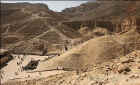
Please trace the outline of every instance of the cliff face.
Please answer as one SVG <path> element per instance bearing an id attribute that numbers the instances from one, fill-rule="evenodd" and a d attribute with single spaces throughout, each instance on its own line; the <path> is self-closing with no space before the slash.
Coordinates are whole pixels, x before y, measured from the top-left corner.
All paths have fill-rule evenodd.
<path id="1" fill-rule="evenodd" d="M 132 16 L 129 17 L 124 19 L 123 19 L 121 23 L 121 31 L 124 32 L 129 31 L 131 29 L 135 29 L 136 27 L 136 18 Z"/>
<path id="2" fill-rule="evenodd" d="M 112 32 L 124 32 L 132 28 L 136 28 L 136 20 L 139 16 L 139 7 L 140 3 L 135 1 L 108 1 L 100 0 L 95 3 L 93 4 L 92 5 L 93 8 L 89 10 L 82 12 L 82 14 L 80 15 L 74 16 L 69 19 L 69 21 L 65 22 L 64 23 L 70 26 L 74 27 L 74 26 L 78 29 L 79 27 L 79 30 L 81 25 L 83 26 L 85 25 L 89 27 L 90 28 L 94 28 L 96 24 L 96 26 L 97 26 L 106 28 Z M 64 13 L 66 12 L 70 14 L 71 14 L 70 9 L 67 9 L 63 11 Z M 71 10 L 75 9 L 80 10 L 80 7 L 82 6 L 80 6 L 76 8 L 71 8 Z M 88 3 L 84 3 L 87 5 L 84 5 L 88 8 L 91 8 L 89 4 L 88 6 Z M 76 26 L 72 23 L 79 23 Z M 97 5 L 98 3 L 98 7 Z"/>

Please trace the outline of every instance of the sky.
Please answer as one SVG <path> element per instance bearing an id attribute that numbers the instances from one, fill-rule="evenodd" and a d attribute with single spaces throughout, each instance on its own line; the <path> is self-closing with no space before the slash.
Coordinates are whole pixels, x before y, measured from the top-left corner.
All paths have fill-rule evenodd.
<path id="1" fill-rule="evenodd" d="M 37 3 L 42 3 L 47 4 L 50 9 L 54 11 L 60 12 L 66 8 L 74 7 L 78 6 L 83 3 L 86 3 L 88 1 L 3 1 L 1 2 L 10 3 L 19 3 L 24 2 Z"/>

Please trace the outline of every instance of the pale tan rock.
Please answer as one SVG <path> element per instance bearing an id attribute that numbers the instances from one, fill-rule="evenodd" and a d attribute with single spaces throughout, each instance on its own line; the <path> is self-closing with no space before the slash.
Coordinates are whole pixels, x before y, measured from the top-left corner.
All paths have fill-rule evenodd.
<path id="1" fill-rule="evenodd" d="M 126 72 L 130 72 L 132 70 L 126 65 L 121 64 L 118 68 L 118 72 L 121 73 Z"/>

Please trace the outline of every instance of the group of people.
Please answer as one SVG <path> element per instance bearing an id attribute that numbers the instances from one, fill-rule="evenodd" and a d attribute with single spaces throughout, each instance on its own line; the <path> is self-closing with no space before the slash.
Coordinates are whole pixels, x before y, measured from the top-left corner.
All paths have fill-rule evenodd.
<path id="1" fill-rule="evenodd" d="M 18 60 L 16 64 L 17 64 L 18 68 L 18 71 L 22 71 L 20 72 L 24 71 L 24 67 L 22 65 L 23 60 L 24 62 L 24 58 L 27 56 L 24 55 L 20 56 L 22 55 L 17 55 L 19 56 L 16 56 Z M 17 74 L 17 73 L 16 72 L 16 74 Z"/>

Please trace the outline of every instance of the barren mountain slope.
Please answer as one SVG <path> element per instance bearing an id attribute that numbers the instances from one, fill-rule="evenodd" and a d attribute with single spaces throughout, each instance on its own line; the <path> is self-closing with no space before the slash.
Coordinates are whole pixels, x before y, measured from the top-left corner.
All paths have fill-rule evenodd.
<path id="1" fill-rule="evenodd" d="M 125 55 L 131 52 L 136 49 L 140 49 L 140 45 L 138 44 L 136 44 L 140 42 L 140 35 L 136 30 L 132 30 L 127 33 L 123 34 L 119 36 L 115 35 L 110 35 L 97 38 L 92 39 L 80 45 L 58 57 L 52 59 L 46 62 L 40 63 L 39 67 L 38 65 L 38 70 L 45 70 L 56 69 L 58 67 L 62 68 L 67 69 L 73 70 L 86 71 L 90 70 L 90 66 L 92 68 L 94 65 L 103 63 L 104 62 L 111 61 L 111 60 L 116 58 L 122 55 Z"/>
<path id="2" fill-rule="evenodd" d="M 63 22 L 64 24 L 76 29 L 80 29 L 82 26 L 86 26 L 90 28 L 91 29 L 93 29 L 97 27 L 95 26 L 100 27 L 102 27 L 107 29 L 108 30 L 112 32 L 116 32 L 117 27 L 120 28 L 121 28 L 121 24 L 122 24 L 124 19 L 129 18 L 133 16 L 135 16 L 135 19 L 139 19 L 140 13 L 140 9 L 139 11 L 140 7 L 140 2 L 138 1 L 96 1 L 98 2 L 94 2 L 86 3 L 84 4 L 74 8 L 70 8 L 63 11 L 62 13 L 72 15 L 73 14 L 78 14 L 74 16 L 70 16 L 72 17 L 68 19 L 70 20 L 64 21 Z M 83 12 L 76 11 L 77 10 L 80 10 L 81 8 L 86 9 L 84 10 L 81 11 Z M 74 10 L 75 9 L 74 13 L 73 11 L 72 13 L 71 10 Z M 89 9 L 89 10 L 85 10 L 87 9 Z M 118 31 L 121 32 L 121 31 L 122 30 Z M 98 4 L 97 6 L 95 5 Z"/>
<path id="3" fill-rule="evenodd" d="M 42 4 L 30 4 L 26 3 L 14 4 L 3 4 L 2 17 L 2 22 L 3 22 L 1 26 L 2 30 L 0 30 L 2 34 L 0 38 L 2 38 L 2 46 L 8 49 L 14 53 L 25 54 L 23 55 L 14 55 L 14 59 L 9 62 L 6 66 L 1 69 L 4 70 L 0 76 L 3 77 L 3 85 L 139 85 L 140 83 L 140 19 L 140 3 L 130 2 L 115 1 L 111 2 L 101 1 L 99 2 L 82 4 L 81 6 L 67 9 L 60 13 L 52 12 L 54 11 L 49 10 L 47 6 Z M 36 61 L 38 62 L 35 69 L 25 70 L 23 66 L 31 68 L 36 64 L 27 65 L 32 61 Z M 47 56 L 39 56 L 46 52 Z M 28 55 L 30 54 L 37 54 L 35 55 Z"/>
<path id="4" fill-rule="evenodd" d="M 118 22 L 120 27 L 121 23 L 120 19 L 122 19 L 127 18 L 129 13 L 136 16 L 136 20 L 139 15 L 139 3 L 137 3 L 133 2 L 133 4 L 129 4 L 132 2 L 100 2 L 92 3 L 94 2 L 89 2 L 87 3 L 80 5 L 82 6 L 66 9 L 60 13 L 54 12 L 50 10 L 49 10 L 47 6 L 43 4 L 37 4 L 21 3 L 15 4 L 17 3 L 9 4 L 3 4 L 1 5 L 2 11 L 1 15 L 2 13 L 1 20 L 2 18 L 1 31 L 1 38 L 2 46 L 8 48 L 12 46 L 12 48 L 16 48 L 21 49 L 23 45 L 23 47 L 25 47 L 32 46 L 32 44 L 25 42 L 31 40 L 31 42 L 35 40 L 33 39 L 38 39 L 43 42 L 49 44 L 46 44 L 48 49 L 53 51 L 57 49 L 59 49 L 59 51 L 62 51 L 64 46 L 65 40 L 69 40 L 70 42 L 74 40 L 78 40 L 80 37 L 83 42 L 97 36 L 102 36 L 110 33 L 117 29 L 116 27 Z M 104 28 L 104 29 L 97 32 L 93 31 L 97 28 Z M 81 30 L 83 30 L 83 27 L 86 32 L 82 34 Z M 105 30 L 108 32 L 104 33 L 101 33 Z M 74 15 L 71 16 L 72 10 L 74 14 Z M 24 42 L 27 44 L 25 45 L 20 42 Z M 37 50 L 35 46 L 32 47 Z M 96 28 L 95 25 L 95 20 L 96 22 Z"/>
<path id="5" fill-rule="evenodd" d="M 77 7 L 66 9 L 61 13 L 65 13 L 66 12 L 68 14 L 78 13 L 76 14 L 80 16 L 74 16 L 70 18 L 70 21 L 73 21 L 71 20 L 75 21 L 88 20 L 97 19 L 101 19 L 101 17 L 104 19 L 108 20 L 115 19 L 117 18 L 115 17 L 117 17 L 121 18 L 126 17 L 130 14 L 134 15 L 138 15 L 139 17 L 139 6 L 140 2 L 138 1 L 120 1 L 122 0 L 118 1 L 98 1 L 98 0 L 95 2 L 91 2 L 85 3 Z M 82 12 L 79 12 L 80 8 L 81 9 L 83 8 Z M 71 10 L 74 10 L 72 13 Z M 81 15 L 79 14 L 82 13 Z M 90 10 L 87 10 L 88 9 Z"/>
<path id="6" fill-rule="evenodd" d="M 20 3 L 2 3 L 1 8 L 1 22 L 2 20 L 1 27 L 1 34 L 2 40 L 1 38 L 2 45 L 5 49 L 6 46 L 6 48 L 12 45 L 12 48 L 16 48 L 20 49 L 20 46 L 24 45 L 26 47 L 30 46 L 32 44 L 28 43 L 25 41 L 34 41 L 34 39 L 39 39 L 40 41 L 44 41 L 44 43 L 48 43 L 46 45 L 51 47 L 47 48 L 49 49 L 54 47 L 53 44 L 60 44 L 59 48 L 60 47 L 62 48 L 61 44 L 66 40 L 67 40 L 80 37 L 80 34 L 72 29 L 68 27 L 64 26 L 58 26 L 61 21 L 64 20 L 63 16 L 60 14 L 56 12 L 54 12 L 48 9 L 47 5 L 42 4 L 38 4 Z M 19 45 L 20 42 L 25 42 L 27 43 L 26 44 L 22 44 L 22 43 Z M 14 47 L 15 46 L 17 47 Z"/>

